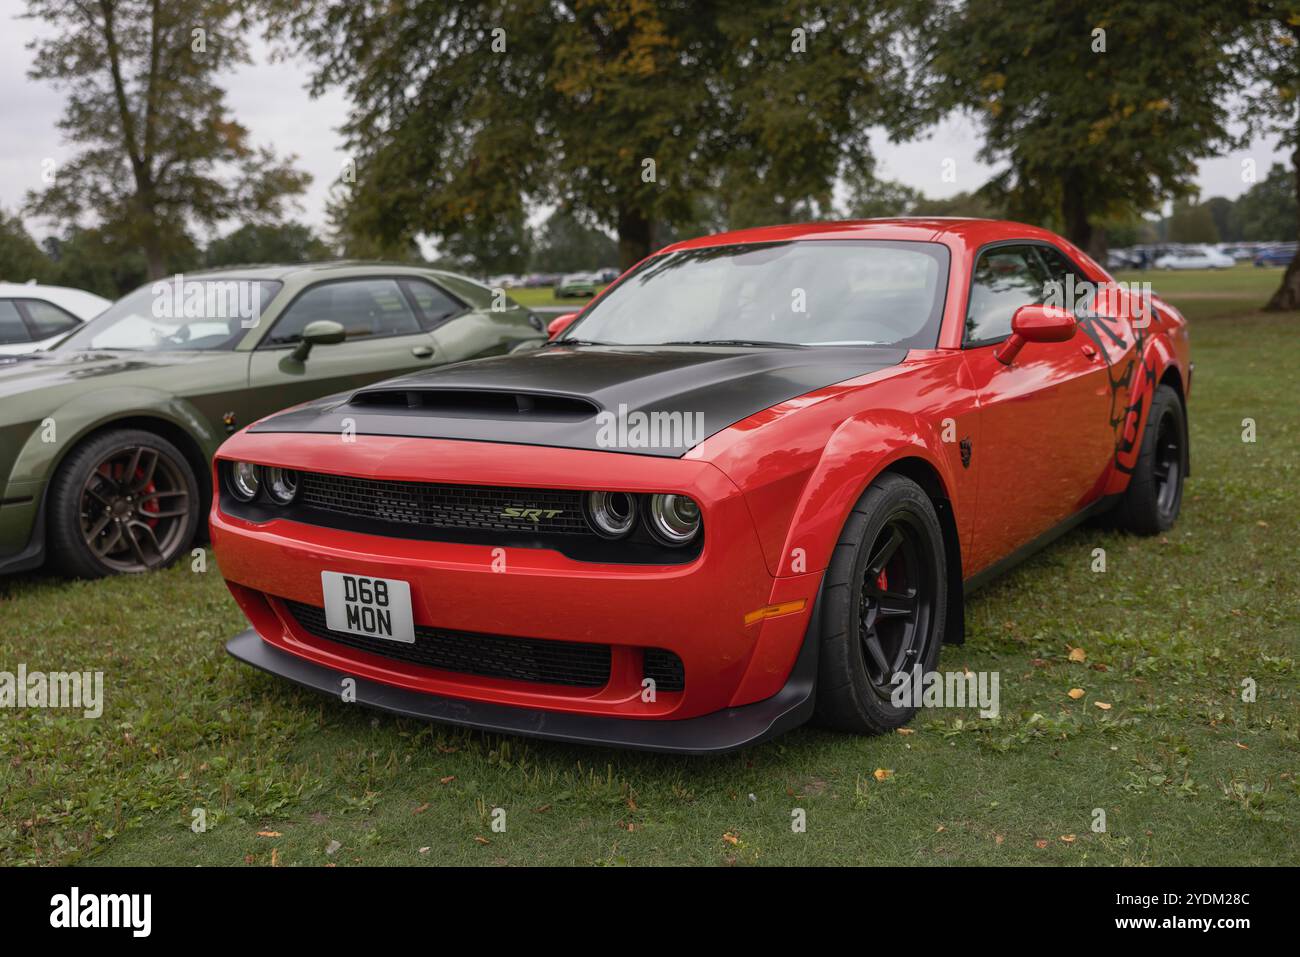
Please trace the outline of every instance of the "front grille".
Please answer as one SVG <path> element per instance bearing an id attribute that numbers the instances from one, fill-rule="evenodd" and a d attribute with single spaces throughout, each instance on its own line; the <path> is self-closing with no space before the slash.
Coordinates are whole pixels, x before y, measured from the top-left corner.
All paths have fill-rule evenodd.
<path id="1" fill-rule="evenodd" d="M 363 519 L 435 528 L 593 536 L 583 513 L 583 493 L 575 490 L 532 489 L 485 486 L 467 486 L 366 479 L 305 471 L 300 477 L 299 502 L 312 508 Z"/>
<path id="2" fill-rule="evenodd" d="M 608 645 L 490 635 L 437 629 L 416 625 L 414 645 L 330 630 L 327 626 L 324 608 L 282 599 L 283 604 L 302 628 L 314 637 L 385 657 L 443 670 L 479 676 L 541 683 L 601 688 L 609 682 L 611 653 Z"/>
<path id="3" fill-rule="evenodd" d="M 667 649 L 647 648 L 644 653 L 643 677 L 654 679 L 656 691 L 680 692 L 684 690 L 684 666 L 680 657 Z"/>

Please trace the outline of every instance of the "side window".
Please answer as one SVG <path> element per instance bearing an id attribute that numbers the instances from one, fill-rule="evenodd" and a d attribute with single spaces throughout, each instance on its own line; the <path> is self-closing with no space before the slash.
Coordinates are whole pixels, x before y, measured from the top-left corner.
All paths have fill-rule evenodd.
<path id="1" fill-rule="evenodd" d="M 1048 276 L 1033 246 L 1001 246 L 985 251 L 980 257 L 975 268 L 965 329 L 965 342 L 967 346 L 984 344 L 1002 339 L 1010 334 L 1013 314 L 1022 306 L 1043 303 Z"/>
<path id="2" fill-rule="evenodd" d="M 31 342 L 31 338 L 28 330 L 14 302 L 9 300 L 0 300 L 0 345 Z"/>
<path id="3" fill-rule="evenodd" d="M 359 279 L 323 283 L 308 290 L 297 298 L 275 325 L 267 342 L 272 345 L 299 341 L 303 330 L 310 323 L 321 320 L 331 320 L 342 324 L 349 340 L 413 334 L 421 331 L 418 323 L 396 281 L 392 279 Z"/>
<path id="4" fill-rule="evenodd" d="M 34 338 L 39 340 L 59 335 L 77 328 L 81 322 L 63 309 L 42 300 L 24 300 L 23 304 L 26 310 Z"/>
<path id="5" fill-rule="evenodd" d="M 1081 292 L 1090 287 L 1079 284 L 1092 282 L 1078 269 L 1056 248 L 1048 246 L 1037 246 L 1036 250 L 1042 259 L 1050 281 L 1057 284 L 1062 298 L 1061 302 L 1081 317 L 1089 312 L 1091 305 L 1086 296 L 1081 298 Z M 1065 298 L 1073 294 L 1073 300 L 1065 303 Z M 1072 275 L 1074 283 L 1072 288 L 1069 279 Z"/>
<path id="6" fill-rule="evenodd" d="M 420 318 L 426 328 L 431 328 L 451 316 L 463 311 L 465 307 L 457 300 L 431 283 L 423 280 L 404 279 L 400 282 L 416 303 Z"/>

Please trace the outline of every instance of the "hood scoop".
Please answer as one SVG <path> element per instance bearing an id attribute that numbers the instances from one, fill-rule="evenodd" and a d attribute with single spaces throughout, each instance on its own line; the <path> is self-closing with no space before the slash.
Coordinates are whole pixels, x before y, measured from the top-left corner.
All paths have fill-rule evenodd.
<path id="1" fill-rule="evenodd" d="M 527 392 L 512 390 L 429 388 L 408 389 L 388 387 L 363 390 L 354 395 L 349 403 L 354 409 L 391 413 L 410 411 L 441 416 L 504 419 L 527 418 L 570 421 L 594 418 L 602 409 L 591 400 L 563 394 Z"/>

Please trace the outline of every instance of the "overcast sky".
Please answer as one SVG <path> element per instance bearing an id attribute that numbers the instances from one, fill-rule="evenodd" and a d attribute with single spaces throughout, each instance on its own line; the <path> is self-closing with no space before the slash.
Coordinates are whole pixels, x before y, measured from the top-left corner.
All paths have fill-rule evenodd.
<path id="1" fill-rule="evenodd" d="M 336 91 L 314 100 L 305 91 L 306 68 L 303 63 L 272 63 L 266 46 L 254 44 L 254 64 L 222 78 L 233 116 L 250 130 L 253 143 L 271 145 L 279 154 L 296 153 L 299 166 L 314 176 L 297 218 L 315 227 L 324 226 L 327 193 L 345 159 L 337 129 L 346 114 L 347 101 Z M 26 75 L 32 56 L 25 44 L 46 26 L 16 16 L 25 7 L 21 0 L 0 0 L 0 205 L 12 213 L 21 203 L 28 190 L 40 187 L 43 160 L 52 159 L 57 163 L 70 155 L 55 126 L 63 107 L 63 95 L 49 84 L 30 81 Z M 937 126 L 927 138 L 896 146 L 881 135 L 874 137 L 879 176 L 904 182 L 935 198 L 979 187 L 994 171 L 977 160 L 978 130 L 965 118 L 955 117 Z M 1253 158 L 1261 178 L 1273 161 L 1286 161 L 1272 140 L 1252 144 L 1251 148 L 1206 161 L 1199 167 L 1198 182 L 1204 199 L 1219 194 L 1233 199 L 1247 188 L 1242 178 L 1242 160 Z M 29 219 L 28 227 L 39 239 L 50 231 L 47 225 Z M 945 160 L 951 160 L 955 178 L 948 182 L 943 176 Z"/>

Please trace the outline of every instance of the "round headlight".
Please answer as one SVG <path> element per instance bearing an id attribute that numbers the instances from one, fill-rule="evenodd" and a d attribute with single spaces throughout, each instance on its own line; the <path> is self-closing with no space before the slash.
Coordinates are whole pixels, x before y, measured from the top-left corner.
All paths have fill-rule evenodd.
<path id="1" fill-rule="evenodd" d="M 261 484 L 260 468 L 256 464 L 239 461 L 230 466 L 230 490 L 239 500 L 247 502 L 256 498 Z"/>
<path id="2" fill-rule="evenodd" d="M 288 505 L 293 501 L 298 491 L 298 474 L 295 470 L 276 467 L 266 469 L 266 485 L 271 499 L 279 505 Z"/>
<path id="3" fill-rule="evenodd" d="M 656 494 L 651 497 L 649 526 L 654 535 L 666 544 L 676 546 L 685 545 L 695 538 L 701 528 L 701 516 L 697 503 L 689 497 L 675 494 Z"/>
<path id="4" fill-rule="evenodd" d="M 588 494 L 586 506 L 588 520 L 598 534 L 607 538 L 620 538 L 626 536 L 633 528 L 637 514 L 636 499 L 626 492 L 615 492 L 595 491 Z"/>

